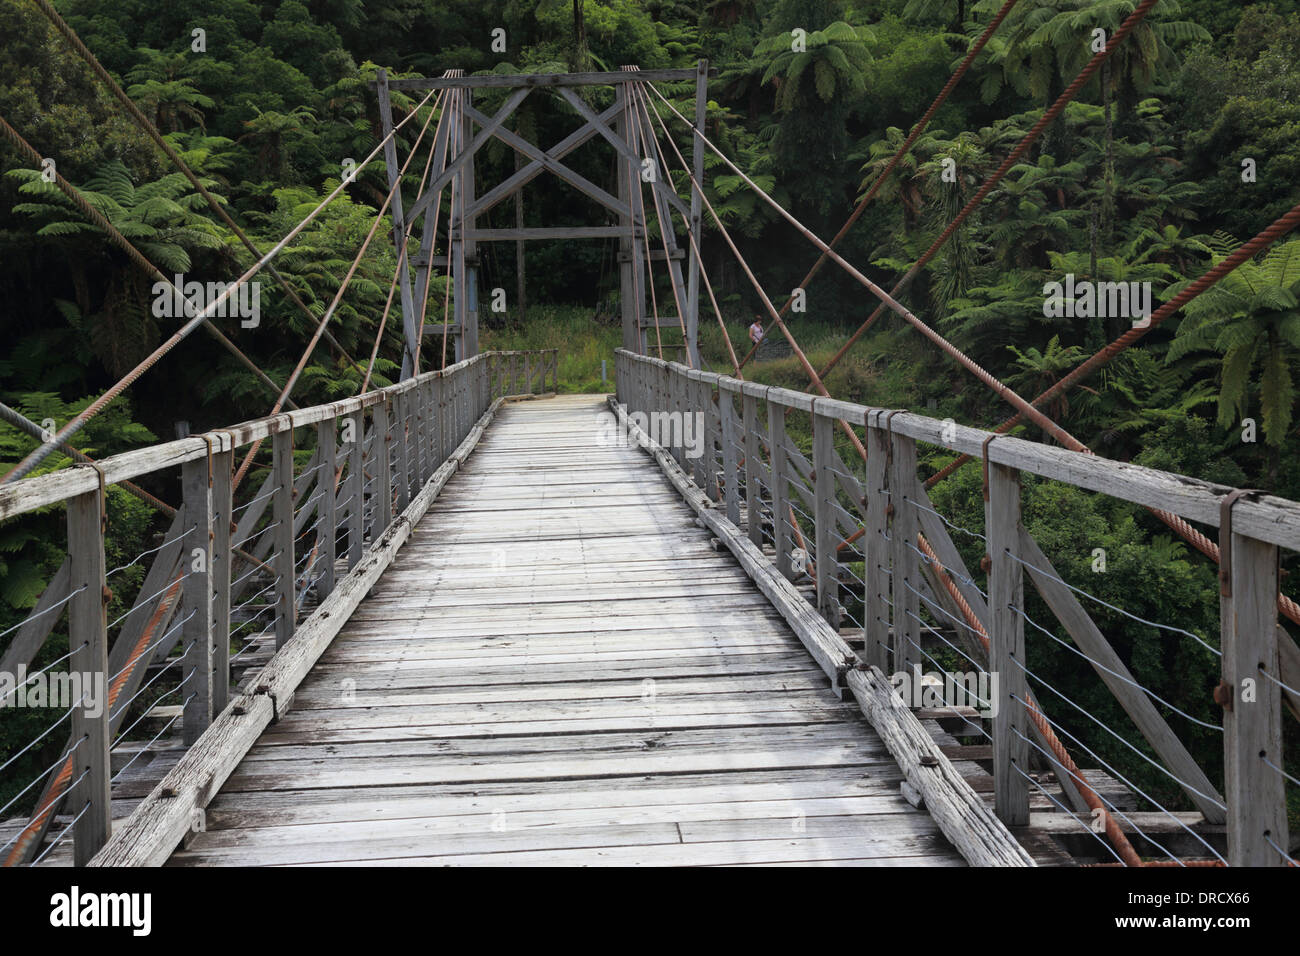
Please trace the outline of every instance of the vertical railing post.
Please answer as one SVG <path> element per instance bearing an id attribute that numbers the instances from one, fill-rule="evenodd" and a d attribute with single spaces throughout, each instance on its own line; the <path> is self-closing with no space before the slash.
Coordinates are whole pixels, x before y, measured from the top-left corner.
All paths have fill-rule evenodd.
<path id="1" fill-rule="evenodd" d="M 277 649 L 282 648 L 294 632 L 296 620 L 294 532 L 294 484 L 293 431 L 286 416 L 272 440 L 273 457 L 272 470 L 274 476 L 272 506 L 274 556 L 276 609 L 275 614 L 275 641 Z"/>
<path id="2" fill-rule="evenodd" d="M 422 486 L 430 479 L 441 463 L 437 455 L 436 437 L 437 421 L 437 408 L 436 379 L 432 374 L 426 382 L 422 391 L 426 422 L 425 429 L 426 464 L 426 473 L 422 478 Z"/>
<path id="3" fill-rule="evenodd" d="M 865 480 L 865 528 L 863 540 L 865 591 L 864 614 L 864 640 L 867 659 L 887 675 L 891 674 L 889 656 L 889 608 L 891 548 L 888 539 L 888 512 L 890 497 L 886 492 L 890 447 L 887 433 L 877 425 L 880 412 L 872 412 L 875 422 L 869 421 L 867 432 L 867 454 Z"/>
<path id="4" fill-rule="evenodd" d="M 917 457 L 915 442 L 910 438 L 891 432 L 889 436 L 891 453 L 889 511 L 890 519 L 892 624 L 893 628 L 893 665 L 895 670 L 911 674 L 914 665 L 919 665 L 919 592 L 921 585 L 916 545 L 920 521 L 909 493 L 916 479 Z"/>
<path id="5" fill-rule="evenodd" d="M 532 394 L 531 367 L 531 353 L 525 351 L 523 358 L 524 394 Z"/>
<path id="6" fill-rule="evenodd" d="M 213 515 L 210 478 L 209 457 L 205 456 L 181 464 L 181 475 L 185 537 L 181 552 L 182 558 L 181 642 L 183 663 L 183 695 L 182 738 L 185 745 L 192 745 L 210 724 L 213 716 L 212 696 L 213 642 L 212 585 L 209 575 L 212 563 Z"/>
<path id="7" fill-rule="evenodd" d="M 736 416 L 732 394 L 723 387 L 721 381 L 717 380 L 724 482 L 723 490 L 727 517 L 735 526 L 740 524 L 739 507 L 739 483 Z"/>
<path id="8" fill-rule="evenodd" d="M 337 505 L 338 493 L 336 489 L 337 449 L 336 437 L 337 419 L 331 418 L 318 423 L 317 430 L 319 472 L 317 482 L 321 500 L 318 510 L 318 550 L 317 563 L 320 570 L 319 596 L 322 601 L 334 590 L 337 531 Z"/>
<path id="9" fill-rule="evenodd" d="M 840 609 L 838 589 L 838 565 L 836 549 L 837 540 L 835 515 L 836 495 L 836 478 L 832 466 L 834 458 L 834 419 L 816 412 L 817 402 L 814 398 L 812 411 L 813 445 L 814 525 L 814 542 L 818 612 L 837 630 L 840 623 Z"/>
<path id="10" fill-rule="evenodd" d="M 446 461 L 448 454 L 445 437 L 446 431 L 444 408 L 445 399 L 444 392 L 444 378 L 440 371 L 432 380 L 432 396 L 433 440 L 435 467 L 440 467 Z"/>
<path id="11" fill-rule="evenodd" d="M 1289 850 L 1285 780 L 1279 770 L 1284 764 L 1277 614 L 1278 574 L 1277 546 L 1233 532 L 1229 504 L 1220 528 L 1222 655 L 1224 754 L 1224 795 L 1227 808 L 1227 853 L 1230 866 L 1281 866 L 1287 863 L 1281 852 Z"/>
<path id="12" fill-rule="evenodd" d="M 717 479 L 717 462 L 715 454 L 715 446 L 717 431 L 715 426 L 716 406 L 714 402 L 712 385 L 707 378 L 707 373 L 701 372 L 696 380 L 697 398 L 698 407 L 703 417 L 704 433 L 704 454 L 701 460 L 701 479 L 699 483 L 702 490 L 710 500 L 719 501 L 720 497 Z"/>
<path id="13" fill-rule="evenodd" d="M 376 528 L 372 532 L 372 540 L 378 540 L 391 524 L 393 519 L 393 501 L 391 480 L 392 470 L 390 427 L 390 399 L 386 394 L 384 400 L 373 407 L 373 417 L 375 429 L 375 498 L 378 504 L 375 521 Z"/>
<path id="14" fill-rule="evenodd" d="M 770 398 L 767 403 L 770 471 L 769 490 L 772 504 L 773 524 L 773 539 L 776 569 L 787 579 L 793 579 L 791 563 L 791 539 L 787 513 L 789 509 L 787 478 L 789 463 L 786 448 L 786 406 Z"/>
<path id="15" fill-rule="evenodd" d="M 426 458 L 427 452 L 426 437 L 426 418 L 425 395 L 426 383 L 418 380 L 411 388 L 410 397 L 414 424 L 412 431 L 412 482 L 413 494 L 418 493 L 426 478 Z"/>
<path id="16" fill-rule="evenodd" d="M 231 593 L 233 558 L 231 543 L 233 520 L 233 485 L 234 449 L 213 451 L 211 458 L 211 495 L 213 511 L 212 526 L 212 552 L 208 572 L 212 580 L 212 708 L 214 716 L 224 710 L 229 700 L 230 674 Z"/>
<path id="17" fill-rule="evenodd" d="M 363 502 L 364 498 L 364 431 L 365 427 L 364 410 L 357 412 L 351 420 L 352 424 L 353 440 L 349 448 L 347 481 L 349 506 L 348 515 L 348 546 L 347 559 L 349 571 L 361 560 L 364 540 Z"/>
<path id="18" fill-rule="evenodd" d="M 67 536 L 70 592 L 73 596 L 68 603 L 70 670 L 103 689 L 95 701 L 88 693 L 73 707 L 70 725 L 72 743 L 72 768 L 69 810 L 78 816 L 72 830 L 75 866 L 84 866 L 107 841 L 111 831 L 109 712 L 107 699 L 108 669 L 108 648 L 106 602 L 107 593 L 104 545 L 105 500 L 102 487 L 70 498 L 67 503 Z"/>
<path id="19" fill-rule="evenodd" d="M 410 429 L 411 420 L 410 409 L 410 389 L 398 393 L 394 397 L 394 413 L 393 432 L 396 457 L 396 473 L 395 482 L 397 499 L 396 510 L 399 514 L 405 510 L 410 500 L 410 482 L 411 452 Z"/>
<path id="20" fill-rule="evenodd" d="M 749 538 L 756 548 L 763 549 L 763 460 L 760 456 L 761 443 L 758 439 L 758 391 L 763 386 L 747 384 L 741 390 L 741 427 L 745 429 L 745 523 Z"/>
<path id="21" fill-rule="evenodd" d="M 458 368 L 452 375 L 452 401 L 451 406 L 454 424 L 453 431 L 454 438 L 453 447 L 457 447 L 463 439 L 465 430 L 464 393 L 464 380 L 463 371 Z"/>
<path id="22" fill-rule="evenodd" d="M 1023 566 L 1013 557 L 1019 548 L 1021 513 L 1021 490 L 1018 470 L 988 461 L 985 526 L 989 561 L 988 581 L 990 686 L 997 688 L 997 698 L 990 702 L 993 712 L 993 733 L 995 812 L 1008 825 L 1026 825 L 1029 821 L 1029 749 L 1027 711 L 1023 702 L 1030 700 L 1025 669 L 1023 598 Z"/>

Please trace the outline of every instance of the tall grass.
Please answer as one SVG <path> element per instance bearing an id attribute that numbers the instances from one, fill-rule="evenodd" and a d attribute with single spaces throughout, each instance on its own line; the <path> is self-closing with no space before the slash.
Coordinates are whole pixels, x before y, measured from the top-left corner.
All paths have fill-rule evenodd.
<path id="1" fill-rule="evenodd" d="M 500 329 L 482 328 L 479 341 L 482 349 L 557 349 L 559 353 L 559 387 L 562 392 L 597 393 L 614 391 L 614 352 L 622 343 L 619 322 L 597 323 L 590 307 L 575 305 L 545 305 L 531 308 L 524 323 L 513 320 Z M 942 414 L 949 414 L 945 401 L 951 391 L 944 382 L 918 381 L 907 331 L 879 328 L 857 343 L 824 381 L 835 398 L 877 406 L 923 408 L 935 399 Z M 797 318 L 788 325 L 814 369 L 824 367 L 845 340 L 849 331 L 839 325 Z M 746 379 L 800 391 L 811 391 L 810 381 L 797 357 L 791 356 L 748 363 L 743 371 Z M 700 317 L 700 349 L 706 369 L 732 375 L 733 370 L 722 330 L 707 308 Z M 748 321 L 738 318 L 727 321 L 727 332 L 738 359 L 749 351 Z M 666 329 L 662 333 L 665 346 L 682 341 L 679 331 Z M 665 348 L 665 358 L 678 358 L 678 350 Z M 601 360 L 606 362 L 607 379 L 601 383 Z M 652 333 L 649 354 L 658 354 Z"/>
<path id="2" fill-rule="evenodd" d="M 590 307 L 547 305 L 529 309 L 523 325 L 514 322 L 501 329 L 481 329 L 479 346 L 484 350 L 557 349 L 559 362 L 559 391 L 575 393 L 601 393 L 614 391 L 614 353 L 621 343 L 621 329 L 616 325 L 608 325 L 596 322 Z M 601 383 L 601 360 L 606 362 L 607 382 Z"/>

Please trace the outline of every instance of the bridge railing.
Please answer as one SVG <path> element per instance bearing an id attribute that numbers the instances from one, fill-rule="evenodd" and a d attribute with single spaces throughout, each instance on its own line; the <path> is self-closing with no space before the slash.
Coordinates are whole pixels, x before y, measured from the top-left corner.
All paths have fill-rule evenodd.
<path id="1" fill-rule="evenodd" d="M 740 380 L 621 350 L 617 357 L 617 400 L 755 545 L 766 549 L 778 572 L 806 586 L 819 613 L 831 626 L 863 640 L 862 660 L 886 675 L 916 675 L 915 690 L 922 690 L 922 670 L 939 663 L 931 652 L 966 661 L 989 681 L 973 697 L 969 735 L 991 743 L 996 812 L 1009 827 L 1028 824 L 1031 792 L 1050 796 L 1031 766 L 1052 770 L 1081 832 L 1107 836 L 1103 857 L 1136 863 L 1125 833 L 1141 837 L 1147 854 L 1160 856 L 1163 839 L 1145 831 L 1176 832 L 1206 858 L 1236 865 L 1289 865 L 1286 796 L 1296 774 L 1284 759 L 1283 704 L 1300 714 L 1300 651 L 1278 621 L 1279 548 L 1300 551 L 1300 504 L 1015 438 L 903 411 L 875 408 Z M 1186 629 L 1141 619 L 1096 597 L 1062 577 L 1021 521 L 1021 473 L 1179 515 L 1187 520 L 1219 527 L 1222 556 L 1220 633 L 1211 641 Z M 1031 671 L 1026 654 L 1026 623 L 1032 640 L 1091 666 L 1141 736 L 1102 725 L 1102 729 L 1178 786 L 1208 824 L 1226 824 L 1226 855 L 1153 797 L 1157 815 L 1125 811 L 1072 762 L 1069 750 L 1082 750 L 1086 761 L 1132 783 L 1070 730 L 1080 716 L 1098 719 Z M 1220 721 L 1197 718 L 1212 688 L 1188 688 L 1195 705 L 1175 705 L 1138 681 L 1089 613 L 1089 601 L 1221 658 Z M 918 474 L 918 444 L 981 458 L 984 470 L 983 529 L 962 528 L 937 510 Z M 1191 755 L 1169 724 L 1223 735 L 1224 770 L 1221 790 Z M 1027 580 L 1056 619 L 1045 627 L 1026 612 Z M 974 570 L 962 559 L 973 544 L 980 554 Z M 1048 715 L 1054 708 L 1070 709 L 1068 722 Z M 1046 709 L 1034 695 L 1039 686 L 1049 692 Z M 992 717 L 990 731 L 977 715 Z"/>
<path id="2" fill-rule="evenodd" d="M 51 510 L 66 509 L 66 560 L 44 588 L 32 612 L 0 634 L 0 818 L 0 859 L 6 866 L 40 861 L 65 839 L 71 839 L 76 863 L 85 863 L 103 846 L 111 830 L 113 786 L 127 784 L 138 759 L 175 726 L 188 747 L 231 701 L 232 686 L 287 643 L 308 616 L 385 535 L 496 401 L 558 389 L 558 350 L 486 352 L 463 362 L 346 400 L 292 411 L 0 485 L 0 530 L 38 521 Z M 155 539 L 136 554 L 123 553 L 115 523 L 130 524 L 132 505 L 121 490 L 130 490 L 160 511 Z M 180 506 L 170 507 L 134 483 L 138 478 L 152 488 L 179 491 Z M 30 805 L 31 814 L 10 819 Z"/>

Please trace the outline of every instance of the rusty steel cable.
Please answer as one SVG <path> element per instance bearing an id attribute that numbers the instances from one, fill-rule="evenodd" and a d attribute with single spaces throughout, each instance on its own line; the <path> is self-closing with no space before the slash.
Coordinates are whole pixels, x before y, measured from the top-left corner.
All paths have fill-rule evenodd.
<path id="1" fill-rule="evenodd" d="M 1126 865 L 1140 867 L 1144 864 L 1120 826 L 1115 822 L 1111 813 L 1107 812 L 1100 797 L 1086 780 L 1051 726 L 1035 696 L 1027 692 L 1025 707 L 1027 715 L 1061 766 L 1070 776 L 1083 800 L 1094 813 L 1101 808 L 1107 837 Z M 990 651 L 990 641 L 987 631 L 956 585 L 933 549 L 923 535 L 918 534 L 918 542 L 922 551 L 940 573 L 938 577 L 965 619 L 967 626 L 978 638 L 986 653 Z"/>
<path id="2" fill-rule="evenodd" d="M 124 251 L 130 260 L 151 277 L 174 288 L 184 303 L 189 304 L 171 279 L 167 277 L 148 259 L 105 217 L 87 201 L 77 188 L 54 169 L 54 183 L 75 208 L 106 233 L 111 242 Z M 265 384 L 277 392 L 279 387 L 204 315 L 200 315 L 184 326 L 148 358 L 127 377 L 131 379 L 122 388 L 130 384 L 197 326 L 199 322 Z M 0 483 L 23 477 L 84 424 L 84 420 L 70 431 L 61 432 L 55 436 L 57 443 L 49 442 L 36 449 L 29 458 L 34 457 L 29 463 L 26 459 L 0 479 Z M 39 167 L 43 157 L 0 115 L 0 132 L 27 158 Z M 101 407 L 91 414 L 82 413 L 88 421 Z M 112 397 L 120 393 L 119 388 Z"/>
<path id="3" fill-rule="evenodd" d="M 375 216 L 369 230 L 341 282 L 332 300 L 319 320 L 316 329 L 268 415 L 272 416 L 278 414 L 305 368 L 329 321 L 332 317 L 347 290 L 389 207 L 401 186 L 401 180 L 415 155 L 441 100 L 441 94 L 427 117 L 406 159 Z M 235 475 L 232 486 L 238 489 L 262 444 L 262 438 L 254 442 Z"/>
<path id="4" fill-rule="evenodd" d="M 142 112 L 84 43 L 72 27 L 66 23 L 48 0 L 33 0 L 44 15 L 146 133 L 185 177 L 210 207 L 257 260 L 262 254 L 219 202 L 202 183 L 184 160 L 165 139 L 152 121 Z M 315 316 L 273 265 L 268 265 L 267 270 L 294 304 L 314 323 Z M 331 334 L 327 339 L 349 363 L 359 367 L 358 363 Z"/>
<path id="5" fill-rule="evenodd" d="M 916 276 L 933 258 L 1018 161 L 1022 158 L 1029 148 L 1059 115 L 1123 41 L 1143 20 L 1158 0 L 1143 0 L 1106 42 L 1104 49 L 1093 56 L 1076 77 L 976 193 L 890 291 L 890 295 L 896 297 L 908 288 Z M 819 374 L 826 376 L 884 311 L 886 304 L 883 300 L 827 363 Z"/>
<path id="6" fill-rule="evenodd" d="M 1006 0 L 1003 6 L 989 23 L 985 30 L 972 46 L 945 85 L 864 196 L 860 199 L 849 217 L 828 244 L 833 250 L 856 223 L 888 177 L 912 147 L 997 29 L 1019 0 Z M 829 257 L 823 251 L 797 287 L 805 289 Z M 755 345 L 739 364 L 742 368 L 757 352 L 759 345 Z M 778 313 L 784 318 L 795 299 L 792 295 Z"/>
<path id="7" fill-rule="evenodd" d="M 1133 326 L 1030 401 L 1037 406 L 1047 403 L 1076 385 L 1171 317 L 1187 304 L 1260 251 L 1300 225 L 1300 203 L 1191 283 L 1158 309 L 1141 325 Z M 931 487 L 971 459 L 969 455 L 963 455 L 927 480 L 926 487 Z M 1017 412 L 994 429 L 999 434 L 1007 431 L 1022 419 Z"/>

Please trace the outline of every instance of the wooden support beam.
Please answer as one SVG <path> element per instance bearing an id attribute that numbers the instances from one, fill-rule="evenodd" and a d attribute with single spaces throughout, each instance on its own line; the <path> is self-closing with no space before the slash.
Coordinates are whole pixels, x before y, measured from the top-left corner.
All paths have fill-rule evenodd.
<path id="1" fill-rule="evenodd" d="M 513 174 L 474 202 L 467 211 L 467 215 L 482 215 L 500 202 L 516 193 L 548 168 L 548 162 L 556 162 L 598 134 L 594 125 L 585 124 L 544 153 L 544 160 L 534 160 L 521 167 Z M 619 115 L 620 108 L 617 102 L 598 116 L 599 123 L 607 124 Z"/>
<path id="2" fill-rule="evenodd" d="M 889 437 L 891 452 L 889 502 L 890 512 L 891 579 L 893 639 L 892 664 L 895 672 L 911 673 L 914 666 L 922 664 L 919 647 L 920 626 L 919 622 L 921 578 L 916 547 L 918 529 L 917 510 L 913 505 L 910 493 L 916 478 L 917 462 L 915 441 L 890 430 Z"/>
<path id="3" fill-rule="evenodd" d="M 1029 821 L 1029 751 L 1027 711 L 1023 702 L 1029 701 L 1024 644 L 1024 602 L 1022 566 L 1013 556 L 1019 551 L 1021 535 L 1021 494 L 1019 472 L 1005 466 L 989 464 L 985 527 L 989 560 L 989 673 L 997 678 L 998 698 L 991 702 L 993 713 L 995 804 L 999 818 L 1008 825 L 1024 825 Z"/>
<path id="4" fill-rule="evenodd" d="M 376 541 L 392 523 L 393 515 L 392 471 L 392 438 L 390 432 L 390 403 L 386 401 L 373 408 L 375 435 L 374 483 L 371 496 L 377 503 L 372 524 L 371 539 Z"/>
<path id="5" fill-rule="evenodd" d="M 589 124 L 595 126 L 598 133 L 639 172 L 646 159 L 658 164 L 652 148 L 645 145 L 651 141 L 646 134 L 647 128 L 634 103 L 633 108 L 633 122 L 638 128 L 638 132 L 632 137 L 621 136 L 598 122 L 598 118 L 588 105 L 573 91 L 561 88 L 558 92 Z M 671 190 L 671 178 L 665 184 L 666 171 L 661 170 L 650 182 L 654 195 L 664 199 L 685 218 L 689 215 L 688 206 Z"/>
<path id="6" fill-rule="evenodd" d="M 742 426 L 744 438 L 744 466 L 746 497 L 746 528 L 750 541 L 757 547 L 761 548 L 763 544 L 762 498 L 761 479 L 761 447 L 758 424 L 757 397 L 751 390 L 742 393 Z"/>
<path id="7" fill-rule="evenodd" d="M 348 469 L 346 477 L 347 494 L 349 503 L 347 516 L 348 536 L 347 564 L 350 571 L 361 559 L 365 531 L 364 520 L 365 444 L 365 424 L 364 413 L 359 412 L 351 416 L 352 443 L 348 446 Z"/>
<path id="8" fill-rule="evenodd" d="M 209 574 L 212 581 L 212 713 L 219 713 L 228 704 L 231 678 L 229 661 L 230 653 L 232 572 L 235 557 L 232 543 L 234 450 L 214 450 L 211 458 L 212 548 Z"/>
<path id="9" fill-rule="evenodd" d="M 67 500 L 67 528 L 70 584 L 73 596 L 68 603 L 69 672 L 102 681 L 100 699 L 89 693 L 72 709 L 70 741 L 72 760 L 68 809 L 77 817 L 72 830 L 75 865 L 84 866 L 108 840 L 111 830 L 109 711 L 105 695 L 109 681 L 104 540 L 105 500 L 99 488 Z"/>
<path id="10" fill-rule="evenodd" d="M 720 435 L 723 469 L 723 491 L 727 516 L 733 524 L 739 524 L 739 472 L 738 468 L 739 456 L 738 445 L 741 437 L 738 433 L 737 418 L 731 394 L 727 392 L 719 392 L 717 396 L 717 406 L 720 419 Z"/>
<path id="11" fill-rule="evenodd" d="M 791 549 L 791 531 L 788 525 L 789 504 L 787 486 L 789 464 L 786 449 L 786 407 L 769 399 L 767 403 L 770 471 L 769 488 L 772 504 L 775 565 L 779 573 L 789 580 L 795 576 L 790 561 Z"/>
<path id="12" fill-rule="evenodd" d="M 699 255 L 703 255 L 702 209 L 702 191 L 705 181 L 705 150 L 703 135 L 707 112 L 707 81 L 709 73 L 708 60 L 700 59 L 697 64 L 695 110 L 692 143 L 693 177 L 687 226 L 690 236 L 687 243 L 689 248 L 692 238 Z M 687 341 L 698 343 L 699 313 L 700 264 L 698 258 L 693 255 L 688 258 L 686 323 Z M 698 354 L 692 358 L 695 368 L 700 366 Z"/>
<path id="13" fill-rule="evenodd" d="M 406 258 L 405 220 L 402 192 L 400 184 L 401 170 L 397 158 L 395 137 L 391 136 L 393 125 L 387 71 L 381 67 L 376 74 L 376 89 L 382 133 L 384 137 L 384 154 L 388 186 L 391 192 L 390 211 L 395 249 L 399 262 L 404 263 Z M 406 379 L 415 373 L 419 347 L 418 323 L 408 268 L 398 268 L 400 305 L 403 319 L 404 347 L 401 378 Z"/>
<path id="14" fill-rule="evenodd" d="M 530 74 L 489 74 L 453 77 L 407 78 L 390 80 L 390 89 L 408 91 L 451 88 L 485 88 L 547 87 L 606 86 L 620 87 L 629 82 L 684 82 L 696 78 L 695 69 L 649 69 L 632 72 L 536 73 Z"/>
<path id="15" fill-rule="evenodd" d="M 816 403 L 812 415 L 815 494 L 814 525 L 816 579 L 818 611 L 834 629 L 838 630 L 840 623 L 838 592 L 836 545 L 840 538 L 836 525 L 833 508 L 836 496 L 836 481 L 833 469 L 835 420 L 816 412 Z"/>
<path id="16" fill-rule="evenodd" d="M 558 226 L 552 227 L 500 228 L 488 228 L 467 230 L 466 238 L 478 241 L 558 240 L 573 240 L 619 238 L 631 234 L 631 229 L 619 226 Z"/>
<path id="17" fill-rule="evenodd" d="M 552 159 L 535 146 L 509 130 L 497 129 L 493 135 L 532 160 L 542 163 L 547 170 L 614 213 L 622 214 L 625 210 L 621 201 L 568 166 Z M 487 117 L 469 105 L 465 105 L 462 110 L 469 117 L 481 123 L 488 122 Z M 604 128 L 607 134 L 608 129 L 600 125 L 597 132 Z"/>
<path id="18" fill-rule="evenodd" d="M 427 186 L 426 190 L 412 206 L 410 214 L 411 221 L 423 213 L 429 205 L 437 199 L 446 185 L 459 175 L 466 164 L 471 163 L 479 149 L 500 130 L 506 119 L 510 117 L 531 91 L 527 88 L 520 88 L 511 93 L 498 111 L 489 119 L 476 112 L 471 114 L 480 117 L 480 132 L 473 134 L 472 124 L 466 123 L 466 133 L 472 136 L 468 143 Z"/>
<path id="19" fill-rule="evenodd" d="M 295 579 L 295 537 L 294 528 L 295 506 L 293 449 L 293 430 L 286 428 L 272 436 L 273 454 L 272 473 L 274 477 L 272 508 L 272 521 L 274 525 L 270 532 L 274 543 L 271 563 L 275 570 L 275 632 L 276 648 L 282 647 L 292 636 L 296 622 Z"/>
<path id="20" fill-rule="evenodd" d="M 213 632 L 212 583 L 209 575 L 212 567 L 213 507 L 208 460 L 199 460 L 182 465 L 181 479 L 183 500 L 184 527 L 187 535 L 182 553 L 183 578 L 181 640 L 183 651 L 181 699 L 183 703 L 182 736 L 184 744 L 191 745 L 210 724 L 213 713 L 212 677 L 214 636 Z"/>
<path id="21" fill-rule="evenodd" d="M 892 673 L 890 654 L 890 619 L 889 602 L 892 549 L 887 538 L 889 496 L 885 493 L 888 480 L 889 435 L 881 427 L 869 426 L 867 434 L 867 452 L 865 486 L 865 522 L 862 548 L 864 556 L 865 594 L 863 619 L 866 660 L 886 674 Z"/>
<path id="22" fill-rule="evenodd" d="M 1124 663 L 1070 589 L 1062 583 L 1059 574 L 1028 531 L 1021 528 L 1020 549 L 1029 577 L 1051 610 L 1116 699 L 1207 821 L 1216 824 L 1225 823 L 1224 800 L 1208 777 L 1161 716 L 1149 697 L 1140 687 Z"/>
<path id="23" fill-rule="evenodd" d="M 337 510 L 338 499 L 342 485 L 336 486 L 335 481 L 337 466 L 336 420 L 332 419 L 317 424 L 318 457 L 320 466 L 318 486 L 322 496 L 318 511 L 319 526 L 317 535 L 318 549 L 317 565 L 320 569 L 319 595 L 322 600 L 333 590 L 335 583 L 336 546 L 338 533 Z"/>

